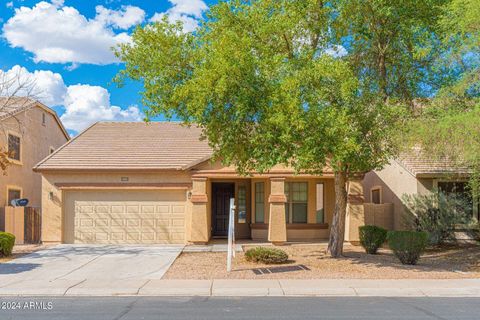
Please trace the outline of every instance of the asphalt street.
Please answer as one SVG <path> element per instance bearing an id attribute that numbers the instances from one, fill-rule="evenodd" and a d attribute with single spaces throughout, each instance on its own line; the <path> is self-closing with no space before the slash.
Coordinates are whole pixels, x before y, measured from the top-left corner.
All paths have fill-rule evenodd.
<path id="1" fill-rule="evenodd" d="M 65 297 L 60 298 L 44 297 L 2 297 L 0 301 L 0 319 L 54 320 L 59 319 L 103 320 L 174 319 L 294 319 L 448 319 L 480 319 L 480 298 L 403 298 L 381 297 L 339 297 L 317 298 L 258 297 L 238 298 L 202 297 L 92 297 L 79 298 Z"/>

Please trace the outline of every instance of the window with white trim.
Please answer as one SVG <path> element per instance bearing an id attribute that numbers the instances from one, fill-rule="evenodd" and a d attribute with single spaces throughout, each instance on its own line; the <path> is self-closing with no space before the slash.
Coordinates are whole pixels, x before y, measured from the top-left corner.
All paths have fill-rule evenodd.
<path id="1" fill-rule="evenodd" d="M 264 182 L 256 182 L 255 185 L 255 222 L 258 223 L 264 223 L 265 215 L 264 213 L 265 205 L 264 199 L 265 197 Z"/>

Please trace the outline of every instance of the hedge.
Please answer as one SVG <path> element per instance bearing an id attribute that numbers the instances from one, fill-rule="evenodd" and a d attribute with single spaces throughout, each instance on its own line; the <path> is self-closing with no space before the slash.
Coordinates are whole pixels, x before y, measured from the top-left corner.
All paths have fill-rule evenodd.
<path id="1" fill-rule="evenodd" d="M 388 245 L 395 255 L 401 262 L 403 264 L 415 265 L 418 261 L 421 255 L 425 249 L 427 245 L 428 241 L 428 235 L 426 232 L 410 231 L 388 231 L 387 237 Z"/>

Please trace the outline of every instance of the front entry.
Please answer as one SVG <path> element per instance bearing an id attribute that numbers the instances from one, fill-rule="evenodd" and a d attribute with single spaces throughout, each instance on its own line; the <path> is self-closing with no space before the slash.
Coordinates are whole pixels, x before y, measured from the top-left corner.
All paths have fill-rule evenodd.
<path id="1" fill-rule="evenodd" d="M 235 197 L 235 187 L 234 183 L 212 183 L 212 192 L 213 196 L 212 203 L 212 235 L 216 237 L 226 237 L 228 234 L 228 225 L 230 205 L 230 199 Z"/>

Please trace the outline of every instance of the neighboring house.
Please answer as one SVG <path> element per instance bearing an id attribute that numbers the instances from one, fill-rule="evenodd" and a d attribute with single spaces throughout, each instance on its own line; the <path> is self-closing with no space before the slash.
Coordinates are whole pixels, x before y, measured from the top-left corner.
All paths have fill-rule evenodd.
<path id="1" fill-rule="evenodd" d="M 479 206 L 478 201 L 472 201 L 467 185 L 468 183 L 469 172 L 467 168 L 460 168 L 456 166 L 450 161 L 446 159 L 435 159 L 423 153 L 419 149 L 415 149 L 408 153 L 405 153 L 397 159 L 391 161 L 384 169 L 377 171 L 372 171 L 366 174 L 363 182 L 365 202 L 368 203 L 380 204 L 393 203 L 393 217 L 394 221 L 393 225 L 395 229 L 402 229 L 403 223 L 403 209 L 402 196 L 405 194 L 427 194 L 433 190 L 439 190 L 448 193 L 455 193 L 462 194 L 465 198 L 469 199 L 472 207 L 472 214 L 475 218 L 479 219 Z"/>
<path id="2" fill-rule="evenodd" d="M 177 123 L 156 122 L 148 123 L 103 122 L 91 126 L 37 165 L 35 170 L 43 175 L 43 200 L 42 204 L 43 220 L 43 241 L 57 243 L 207 243 L 211 238 L 227 236 L 230 197 L 234 198 L 236 206 L 235 223 L 236 238 L 267 240 L 280 243 L 290 240 L 328 239 L 335 201 L 333 174 L 325 171 L 321 177 L 303 174 L 295 175 L 292 169 L 278 165 L 265 174 L 254 174 L 244 177 L 238 175 L 232 167 L 224 167 L 218 162 L 211 162 L 212 151 L 207 142 L 200 140 L 201 130 L 196 127 L 185 127 Z M 358 225 L 362 224 L 363 208 L 363 191 L 360 178 L 350 184 L 346 239 L 352 241 L 358 241 Z"/>
<path id="3" fill-rule="evenodd" d="M 8 152 L 9 164 L 4 176 L 0 171 L 0 207 L 9 206 L 12 199 L 25 198 L 29 199 L 29 206 L 36 207 L 41 207 L 41 175 L 32 170 L 35 165 L 69 140 L 69 136 L 55 112 L 39 102 L 24 98 L 0 98 L 0 148 Z"/>

